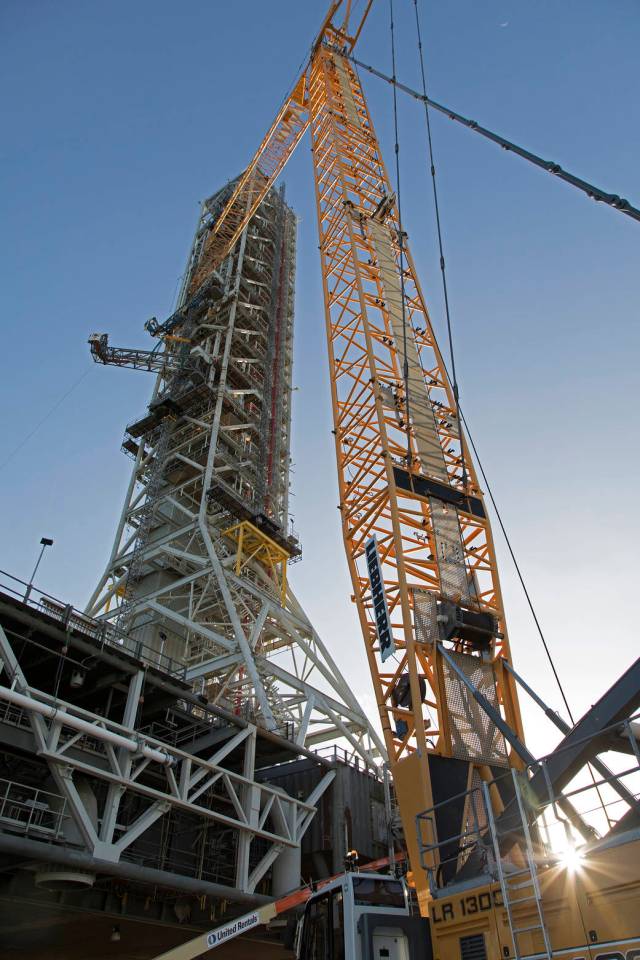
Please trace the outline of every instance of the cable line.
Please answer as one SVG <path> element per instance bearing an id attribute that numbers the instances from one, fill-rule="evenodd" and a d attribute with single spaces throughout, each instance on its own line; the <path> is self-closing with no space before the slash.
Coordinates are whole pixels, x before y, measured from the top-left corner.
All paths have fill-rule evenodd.
<path id="1" fill-rule="evenodd" d="M 563 701 L 572 724 L 576 724 L 574 718 L 548 646 L 517 560 L 495 499 L 464 414 L 461 409 L 461 415 L 474 456 L 479 468 L 486 490 L 491 502 L 521 585 L 532 616 Z"/>
<path id="2" fill-rule="evenodd" d="M 451 363 L 451 379 L 456 407 L 456 414 L 459 430 L 463 488 L 466 487 L 467 477 L 464 456 L 464 443 L 455 360 L 444 254 L 432 135 L 429 111 L 429 105 L 438 106 L 428 97 L 422 40 L 417 0 L 413 0 L 414 6 L 417 42 L 422 84 L 422 95 L 417 95 L 424 105 L 437 231 L 440 259 L 440 263 Z M 465 419 L 464 424 L 486 488 L 497 518 L 550 666 L 572 725 L 576 724 L 557 670 L 530 596 L 487 478 Z M 596 792 L 607 821 L 611 824 L 600 790 L 596 785 Z M 486 132 L 471 120 L 466 124 L 480 133 Z M 595 774 L 589 765 L 591 777 L 595 785 Z M 512 145 L 506 146 L 507 141 L 502 141 L 501 145 L 511 149 Z M 448 113 L 452 119 L 463 119 Z"/>
<path id="3" fill-rule="evenodd" d="M 451 379 L 456 407 L 456 413 L 460 437 L 460 449 L 463 474 L 463 486 L 466 487 L 467 479 L 464 456 L 462 419 L 488 494 L 492 504 L 532 616 L 572 725 L 574 721 L 569 704 L 518 563 L 476 448 L 461 410 L 459 399 L 459 390 L 456 373 L 451 321 L 441 223 L 439 202 L 429 108 L 431 102 L 427 94 L 426 75 L 419 14 L 417 0 L 413 0 L 418 51 L 423 93 L 420 98 L 424 106 L 433 192 L 443 291 L 451 364 Z"/>
<path id="4" fill-rule="evenodd" d="M 413 0 L 415 9 L 417 38 L 424 95 L 414 94 L 424 102 L 432 179 L 441 269 L 451 361 L 451 374 L 447 371 L 454 392 L 460 437 L 463 474 L 466 483 L 466 470 L 464 465 L 462 425 L 464 425 L 487 491 L 496 514 L 501 529 L 556 682 L 571 721 L 575 723 L 570 707 L 545 638 L 496 502 L 460 405 L 455 369 L 455 362 L 442 236 L 430 119 L 428 109 L 432 103 L 426 94 L 426 77 L 417 2 Z M 390 23 L 393 77 L 388 79 L 393 86 L 397 205 L 400 234 L 400 259 L 403 319 L 403 330 L 405 354 L 404 365 L 405 385 L 408 405 L 408 368 L 406 348 L 406 317 L 404 287 L 404 271 L 403 267 L 404 247 L 402 232 L 397 104 L 396 88 L 403 89 L 402 85 L 397 83 L 395 76 L 395 47 L 393 13 L 393 0 L 389 0 L 391 19 Z M 359 66 L 365 66 L 352 57 L 348 57 Z M 409 419 L 407 408 L 407 436 L 409 441 L 408 423 Z"/>
<path id="5" fill-rule="evenodd" d="M 451 319 L 439 202 L 429 107 L 433 103 L 427 95 L 426 73 L 417 0 L 413 0 L 415 16 L 416 34 L 423 94 L 415 94 L 424 104 L 427 136 L 436 221 L 437 235 L 451 365 L 451 374 L 447 373 L 453 389 L 459 433 L 463 487 L 467 487 L 467 476 L 464 452 L 463 423 L 490 499 L 530 610 L 563 701 L 572 724 L 575 723 L 569 704 L 518 563 L 499 510 L 460 405 L 458 384 L 456 372 Z M 404 88 L 395 80 L 395 58 L 394 60 L 394 77 L 389 80 L 394 86 L 394 114 L 396 109 L 395 87 Z M 398 159 L 396 125 L 396 164 Z"/>
<path id="6" fill-rule="evenodd" d="M 618 195 L 610 193 L 566 171 L 559 164 L 544 159 L 470 119 L 420 93 L 369 65 L 329 44 L 328 48 L 334 50 L 357 66 L 390 84 L 417 100 L 424 102 L 433 109 L 497 144 L 507 151 L 515 154 L 580 190 L 595 201 L 604 203 L 635 220 L 640 222 L 640 210 Z"/>
<path id="7" fill-rule="evenodd" d="M 487 492 L 489 496 L 526 599 L 550 666 L 572 725 L 575 726 L 575 720 L 549 648 L 536 613 L 504 524 L 472 437 L 466 419 L 461 411 L 462 419 Z M 599 787 L 596 783 L 594 769 L 588 764 L 588 769 L 600 802 L 600 806 L 610 827 L 612 826 L 610 817 Z"/>
<path id="8" fill-rule="evenodd" d="M 405 405 L 407 448 L 407 469 L 411 471 L 412 459 L 410 425 L 409 367 L 408 361 L 406 304 L 405 289 L 405 270 L 404 235 L 402 223 L 401 202 L 401 186 L 399 152 L 399 147 L 397 97 L 395 40 L 393 0 L 389 0 L 391 49 L 393 78 L 393 102 L 395 147 L 396 193 L 398 216 L 398 233 L 400 278 L 403 340 L 403 375 L 405 391 Z"/>
<path id="9" fill-rule="evenodd" d="M 570 706 L 527 588 L 490 485 L 460 406 L 453 343 L 452 330 L 439 202 L 429 108 L 433 103 L 428 96 L 422 36 L 417 0 L 413 0 L 419 60 L 423 94 L 414 94 L 422 101 L 424 106 L 432 183 L 444 302 L 451 363 L 451 380 L 456 406 L 456 414 L 459 427 L 463 476 L 463 485 L 466 486 L 466 469 L 464 457 L 462 421 L 467 432 L 470 443 L 507 546 L 528 605 L 571 723 L 575 723 Z M 399 86 L 393 77 L 389 82 L 393 82 L 395 86 Z"/>
<path id="10" fill-rule="evenodd" d="M 0 471 L 3 470 L 28 442 L 40 428 L 71 394 L 88 375 L 92 367 L 89 367 L 73 384 L 54 404 L 45 415 L 14 449 L 4 461 L 0 465 Z"/>
<path id="11" fill-rule="evenodd" d="M 410 94 L 424 105 L 441 272 L 451 365 L 451 374 L 447 374 L 453 389 L 459 433 L 463 489 L 468 485 L 464 451 L 463 424 L 512 560 L 547 658 L 571 723 L 575 725 L 574 717 L 532 601 L 486 475 L 460 405 L 454 353 L 451 320 L 432 135 L 429 111 L 430 106 L 477 132 L 584 190 L 589 196 L 607 203 L 640 221 L 640 212 L 618 197 L 604 193 L 591 185 L 566 173 L 557 165 L 541 159 L 432 100 L 428 97 L 420 23 L 417 0 L 413 0 L 415 15 L 417 42 L 423 93 L 419 94 L 397 81 L 393 15 L 393 0 L 389 0 L 391 13 L 392 77 L 388 77 L 351 56 L 341 53 L 357 65 L 393 85 L 393 93 L 398 218 L 400 233 L 400 258 L 403 322 L 405 388 L 407 397 L 407 419 L 408 465 L 411 465 L 408 398 L 408 368 L 406 346 L 406 319 L 404 277 L 404 243 L 400 204 L 400 182 L 397 101 L 397 89 Z M 599 788 L 595 787 L 606 818 L 610 822 Z M 595 783 L 595 775 L 589 765 L 591 776 Z"/>

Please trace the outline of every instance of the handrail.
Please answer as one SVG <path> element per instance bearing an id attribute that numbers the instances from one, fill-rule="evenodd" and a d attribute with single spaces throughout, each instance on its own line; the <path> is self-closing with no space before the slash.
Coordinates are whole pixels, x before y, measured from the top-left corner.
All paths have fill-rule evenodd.
<path id="1" fill-rule="evenodd" d="M 102 647 L 106 644 L 176 678 L 185 679 L 186 667 L 167 655 L 156 650 L 147 644 L 128 635 L 106 620 L 94 618 L 32 584 L 31 585 L 4 570 L 0 570 L 0 592 L 13 596 L 22 603 L 62 623 L 65 629 L 75 629 L 99 642 Z M 24 592 L 5 582 L 1 578 L 7 578 L 14 583 L 24 587 Z M 34 594 L 39 596 L 40 600 L 34 599 Z"/>
<path id="2" fill-rule="evenodd" d="M 475 786 L 435 804 L 416 816 L 416 823 L 421 861 L 424 868 L 432 877 L 432 886 L 439 886 L 435 879 L 444 866 L 459 862 L 459 858 L 472 848 L 483 845 L 485 834 L 489 828 L 487 816 L 479 817 L 476 806 L 479 799 L 481 809 L 485 810 L 482 786 Z M 553 790 L 549 782 L 547 796 L 536 797 L 535 817 L 544 816 L 549 809 L 554 809 L 561 799 L 569 800 L 627 777 L 640 775 L 640 746 L 637 741 L 637 734 L 631 726 L 640 719 L 640 711 L 624 721 L 617 722 L 591 735 L 574 742 L 572 748 L 578 743 L 586 743 L 610 734 L 629 737 L 633 762 L 631 766 L 625 765 L 623 769 L 568 790 Z M 462 831 L 430 842 L 426 838 L 435 836 L 436 815 L 439 810 L 456 801 L 470 811 L 467 823 L 462 825 Z M 563 747 L 526 765 L 518 776 L 526 778 L 531 771 L 543 769 L 550 758 L 569 748 Z M 512 776 L 512 771 L 506 771 L 484 784 L 486 793 Z M 628 802 L 621 797 L 613 797 L 605 803 L 607 807 Z M 556 862 L 562 858 L 549 848 L 547 862 Z M 582 816 L 602 811 L 601 801 L 592 809 L 582 812 Z M 453 847 L 453 853 L 445 853 Z M 548 829 L 546 821 L 543 828 Z"/>

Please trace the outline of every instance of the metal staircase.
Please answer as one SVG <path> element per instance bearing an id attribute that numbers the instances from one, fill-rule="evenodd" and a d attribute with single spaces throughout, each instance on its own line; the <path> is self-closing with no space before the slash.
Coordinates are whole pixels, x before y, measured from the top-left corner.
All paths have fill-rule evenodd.
<path id="1" fill-rule="evenodd" d="M 546 956 L 548 960 L 552 960 L 552 951 L 548 929 L 545 920 L 538 872 L 528 819 L 526 814 L 518 772 L 512 768 L 514 794 L 517 804 L 517 821 L 516 830 L 520 833 L 524 857 L 524 865 L 513 869 L 505 869 L 505 863 L 500 847 L 500 840 L 507 837 L 507 831 L 498 827 L 493 811 L 487 782 L 482 785 L 498 876 L 515 952 L 516 960 L 521 960 L 528 955 L 534 954 Z M 534 916 L 523 926 L 516 925 L 523 920 L 514 919 L 514 908 L 526 905 L 534 906 Z M 538 933 L 544 948 L 523 951 L 520 938 L 527 934 L 533 935 Z M 512 823 L 508 831 L 509 835 L 514 832 Z"/>

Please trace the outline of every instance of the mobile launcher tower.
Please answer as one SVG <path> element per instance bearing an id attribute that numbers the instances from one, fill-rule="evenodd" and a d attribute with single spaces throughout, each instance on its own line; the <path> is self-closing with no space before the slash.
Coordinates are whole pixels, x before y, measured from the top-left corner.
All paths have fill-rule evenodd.
<path id="1" fill-rule="evenodd" d="M 154 318 L 146 327 L 161 340 L 162 350 L 144 354 L 110 348 L 104 336 L 91 338 L 94 359 L 159 370 L 148 413 L 128 426 L 123 447 L 135 461 L 111 556 L 86 612 L 117 625 L 131 649 L 143 648 L 161 667 L 184 670 L 186 679 L 208 700 L 310 748 L 340 738 L 367 763 L 372 760 L 369 725 L 351 691 L 292 592 L 287 579 L 288 566 L 302 555 L 289 519 L 289 488 L 296 217 L 285 201 L 284 189 L 270 191 L 219 270 L 210 268 L 207 237 L 235 185 L 233 181 L 203 204 L 176 313 L 161 325 Z"/>
<path id="2" fill-rule="evenodd" d="M 0 655 L 7 679 L 0 689 L 0 750 L 8 750 L 0 806 L 0 854 L 17 870 L 10 884 L 14 904 L 34 896 L 33 880 L 19 871 L 26 858 L 39 866 L 36 882 L 41 899 L 63 887 L 74 908 L 95 911 L 91 888 L 98 877 L 131 884 L 127 910 L 148 920 L 151 907 L 171 923 L 172 900 L 148 894 L 152 887 L 197 897 L 189 907 L 192 922 L 211 922 L 202 898 L 236 909 L 299 886 L 300 878 L 339 870 L 347 843 L 375 857 L 387 852 L 384 792 L 375 768 L 384 748 L 291 589 L 286 572 L 302 551 L 288 519 L 296 219 L 281 190 L 270 190 L 219 269 L 211 268 L 210 231 L 235 184 L 231 183 L 203 204 L 177 308 L 169 320 L 146 323 L 159 344 L 152 351 L 113 348 L 103 333 L 89 339 L 96 361 L 158 373 L 147 412 L 127 427 L 123 448 L 134 459 L 131 477 L 108 564 L 84 613 L 20 582 L 0 583 Z M 324 805 L 321 819 L 309 830 L 320 804 Z"/>

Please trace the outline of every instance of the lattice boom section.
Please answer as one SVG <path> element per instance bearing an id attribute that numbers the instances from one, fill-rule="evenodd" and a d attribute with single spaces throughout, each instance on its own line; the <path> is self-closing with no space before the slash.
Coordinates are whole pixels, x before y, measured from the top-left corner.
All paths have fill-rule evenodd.
<path id="1" fill-rule="evenodd" d="M 494 614 L 505 635 L 493 545 L 474 468 L 461 447 L 454 400 L 409 252 L 405 250 L 405 307 L 407 342 L 405 351 L 399 264 L 398 216 L 393 195 L 358 79 L 349 62 L 322 47 L 312 59 L 308 102 L 311 127 L 340 492 L 340 509 L 348 560 L 391 761 L 425 743 L 425 726 L 434 749 L 449 752 L 439 729 L 442 708 L 437 690 L 435 652 L 427 643 L 415 645 L 413 587 Z M 364 556 L 365 543 L 376 535 L 396 653 L 382 664 Z M 413 701 L 399 703 L 399 684 L 414 691 Z M 497 642 L 497 656 L 508 651 L 506 638 Z M 409 369 L 408 390 L 402 373 L 405 355 Z M 424 688 L 422 707 L 414 701 Z M 468 485 L 463 489 L 463 458 Z"/>
<path id="2" fill-rule="evenodd" d="M 191 279 L 189 293 L 193 294 L 205 280 L 213 269 L 221 263 L 231 250 L 248 222 L 269 190 L 305 131 L 308 124 L 307 112 L 303 107 L 305 80 L 303 75 L 288 100 L 283 106 L 263 141 L 253 161 L 238 181 L 236 187 L 209 234 L 205 244 L 201 263 Z"/>

